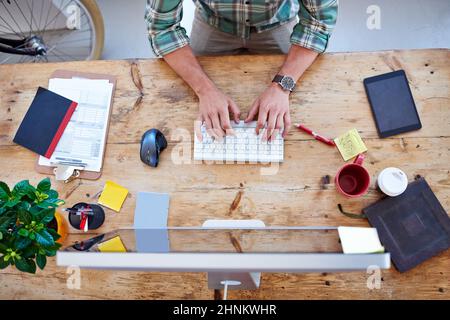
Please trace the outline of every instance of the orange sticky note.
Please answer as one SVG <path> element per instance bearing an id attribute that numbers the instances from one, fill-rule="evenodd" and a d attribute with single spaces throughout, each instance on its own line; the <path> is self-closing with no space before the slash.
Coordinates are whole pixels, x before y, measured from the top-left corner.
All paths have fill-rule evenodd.
<path id="1" fill-rule="evenodd" d="M 105 186 L 99 199 L 98 203 L 115 211 L 119 212 L 127 196 L 128 190 L 118 184 L 111 181 L 106 181 Z"/>

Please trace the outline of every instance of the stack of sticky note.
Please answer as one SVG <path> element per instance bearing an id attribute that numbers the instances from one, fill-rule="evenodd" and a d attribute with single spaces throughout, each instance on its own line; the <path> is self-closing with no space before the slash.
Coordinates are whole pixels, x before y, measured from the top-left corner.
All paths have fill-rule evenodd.
<path id="1" fill-rule="evenodd" d="M 99 244 L 97 249 L 101 252 L 127 252 L 127 251 L 120 237 L 116 235 L 116 237 L 110 239 Z"/>
<path id="2" fill-rule="evenodd" d="M 344 254 L 358 254 L 377 253 L 381 253 L 385 250 L 380 241 L 378 235 L 376 228 L 352 227 L 344 227 L 340 226 L 342 227 L 338 227 L 338 231 Z"/>
<path id="3" fill-rule="evenodd" d="M 344 162 L 354 157 L 363 152 L 367 151 L 367 147 L 365 145 L 356 129 L 352 129 L 333 140 L 336 145 L 344 160 Z"/>
<path id="4" fill-rule="evenodd" d="M 111 181 L 106 181 L 104 188 L 102 192 L 98 201 L 99 204 L 109 208 L 118 212 L 119 212 L 128 194 L 128 190 L 118 184 Z"/>

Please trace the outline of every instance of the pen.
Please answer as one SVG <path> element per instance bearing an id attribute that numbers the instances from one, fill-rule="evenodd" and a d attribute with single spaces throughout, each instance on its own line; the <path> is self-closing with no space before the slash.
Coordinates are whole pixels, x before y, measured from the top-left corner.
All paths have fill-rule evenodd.
<path id="1" fill-rule="evenodd" d="M 296 127 L 301 130 L 313 136 L 315 139 L 324 143 L 331 146 L 335 146 L 335 144 L 333 140 L 331 139 L 329 139 L 320 135 L 300 124 L 296 124 Z"/>
<path id="2" fill-rule="evenodd" d="M 83 213 L 90 215 L 93 215 L 93 210 L 91 209 L 83 209 L 85 208 L 78 209 L 68 208 L 66 209 L 62 209 L 62 211 L 72 213 L 70 214 L 81 215 L 79 214 Z"/>

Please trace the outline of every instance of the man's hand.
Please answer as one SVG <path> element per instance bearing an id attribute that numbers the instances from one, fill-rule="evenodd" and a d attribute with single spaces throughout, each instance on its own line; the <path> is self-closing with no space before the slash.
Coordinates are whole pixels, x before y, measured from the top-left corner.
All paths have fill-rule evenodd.
<path id="1" fill-rule="evenodd" d="M 215 87 L 212 87 L 201 91 L 198 96 L 199 98 L 199 115 L 195 127 L 197 138 L 201 141 L 202 138 L 200 130 L 201 123 L 204 122 L 209 135 L 213 136 L 216 139 L 221 140 L 226 135 L 234 135 L 230 122 L 230 111 L 233 116 L 234 121 L 238 124 L 240 116 L 240 111 L 235 102 Z"/>
<path id="2" fill-rule="evenodd" d="M 269 140 L 270 141 L 274 140 L 282 128 L 284 128 L 282 136 L 285 137 L 290 127 L 291 123 L 289 108 L 289 91 L 285 91 L 277 83 L 272 83 L 254 102 L 248 115 L 245 122 L 249 122 L 253 120 L 258 113 L 258 118 L 256 132 L 258 135 L 260 130 L 267 123 L 267 127 L 262 138 L 263 141 Z"/>

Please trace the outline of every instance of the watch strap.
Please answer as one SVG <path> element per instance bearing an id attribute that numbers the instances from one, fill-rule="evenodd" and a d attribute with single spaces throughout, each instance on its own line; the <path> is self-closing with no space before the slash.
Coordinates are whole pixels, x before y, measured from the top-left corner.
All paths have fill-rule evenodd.
<path id="1" fill-rule="evenodd" d="M 273 79 L 272 82 L 278 83 L 281 84 L 281 82 L 284 77 L 285 76 L 281 75 L 277 74 Z"/>

